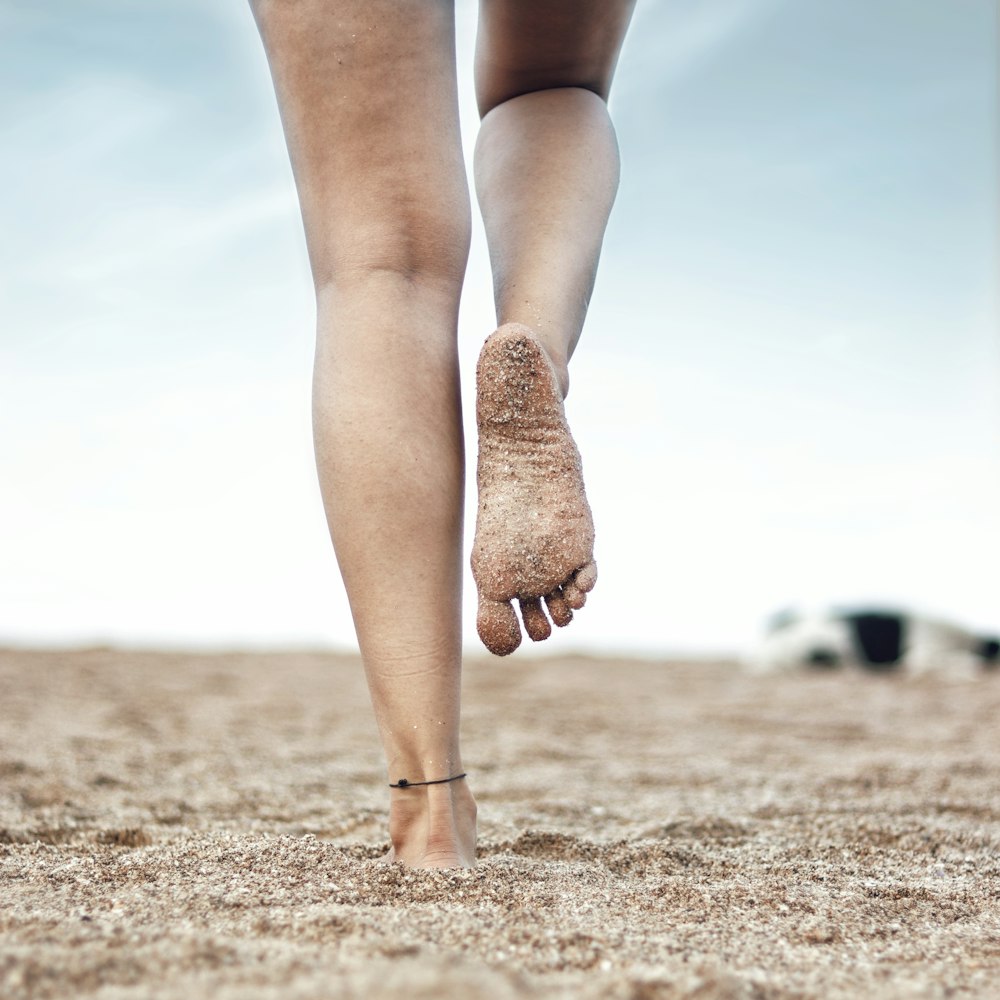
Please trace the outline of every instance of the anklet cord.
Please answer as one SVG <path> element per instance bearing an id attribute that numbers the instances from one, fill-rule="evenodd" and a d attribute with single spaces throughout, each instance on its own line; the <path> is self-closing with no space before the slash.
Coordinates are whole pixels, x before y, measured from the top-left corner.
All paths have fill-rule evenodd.
<path id="1" fill-rule="evenodd" d="M 405 788 L 417 786 L 433 785 L 455 781 L 466 777 L 466 772 L 446 778 L 426 781 L 409 781 L 404 778 L 400 778 L 397 783 L 390 783 L 389 788 Z"/>

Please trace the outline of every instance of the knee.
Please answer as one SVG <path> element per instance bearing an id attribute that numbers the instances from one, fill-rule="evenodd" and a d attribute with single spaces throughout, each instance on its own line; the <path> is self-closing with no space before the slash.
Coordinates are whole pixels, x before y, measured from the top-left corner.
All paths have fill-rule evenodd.
<path id="1" fill-rule="evenodd" d="M 535 93 L 562 90 L 575 91 L 589 96 L 606 105 L 611 80 L 604 81 L 599 75 L 575 74 L 549 74 L 543 79 L 537 78 L 537 74 L 533 74 L 533 79 L 509 77 L 500 85 L 490 86 L 477 86 L 477 96 L 480 118 L 484 119 L 492 110 L 516 98 Z"/>
<path id="2" fill-rule="evenodd" d="M 325 242 L 311 251 L 314 278 L 317 289 L 368 279 L 375 275 L 390 276 L 407 284 L 461 287 L 468 258 L 471 224 L 467 213 L 456 212 L 437 218 L 433 212 L 422 212 L 393 218 L 369 219 L 349 225 L 343 234 L 333 232 Z"/>
<path id="3" fill-rule="evenodd" d="M 519 127 L 523 127 L 532 120 L 540 127 L 544 125 L 547 134 L 557 134 L 562 128 L 569 128 L 578 133 L 581 128 L 592 127 L 613 130 L 607 106 L 602 96 L 587 88 L 572 85 L 530 90 L 513 95 L 485 111 L 482 116 L 483 125 L 501 118 L 505 118 L 509 112 L 516 118 Z M 481 140 L 486 129 L 479 134 Z"/>

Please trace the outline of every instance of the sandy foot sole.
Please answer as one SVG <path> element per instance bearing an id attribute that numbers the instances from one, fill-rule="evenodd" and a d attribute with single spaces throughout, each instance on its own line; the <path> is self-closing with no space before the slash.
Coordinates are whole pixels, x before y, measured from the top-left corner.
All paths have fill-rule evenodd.
<path id="1" fill-rule="evenodd" d="M 487 339 L 477 364 L 477 421 L 479 437 L 477 480 L 479 499 L 476 531 L 472 554 L 472 569 L 479 593 L 477 630 L 485 646 L 496 655 L 509 655 L 521 642 L 521 627 L 511 602 L 518 601 L 525 630 L 533 641 L 545 640 L 551 633 L 549 618 L 558 626 L 567 626 L 596 583 L 597 573 L 593 557 L 594 533 L 592 515 L 586 498 L 580 455 L 567 424 L 555 370 L 531 330 L 519 324 L 505 324 Z"/>

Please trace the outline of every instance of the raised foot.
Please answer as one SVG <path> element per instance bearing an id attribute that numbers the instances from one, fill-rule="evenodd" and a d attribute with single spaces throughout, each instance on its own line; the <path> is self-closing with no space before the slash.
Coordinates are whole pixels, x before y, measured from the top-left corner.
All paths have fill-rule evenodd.
<path id="1" fill-rule="evenodd" d="M 471 569 L 480 595 L 476 629 L 487 648 L 497 655 L 508 655 L 520 645 L 521 629 L 511 601 L 518 600 L 525 630 L 534 642 L 548 638 L 552 631 L 543 603 L 556 626 L 568 625 L 576 609 L 582 608 L 598 577 L 593 557 L 594 533 L 592 515 L 586 498 L 580 456 L 567 424 L 556 374 L 547 356 L 530 329 L 519 324 L 505 324 L 487 339 L 477 364 L 477 418 L 479 441 L 477 476 L 479 503 Z"/>

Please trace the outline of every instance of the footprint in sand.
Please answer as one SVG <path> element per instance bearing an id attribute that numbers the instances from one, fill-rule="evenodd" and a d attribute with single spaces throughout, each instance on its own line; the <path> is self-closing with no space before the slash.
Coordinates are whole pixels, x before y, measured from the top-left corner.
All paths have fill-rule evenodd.
<path id="1" fill-rule="evenodd" d="M 485 646 L 496 655 L 508 655 L 519 646 L 522 633 L 511 600 L 518 599 L 525 630 L 534 642 L 549 638 L 551 627 L 542 606 L 542 597 L 556 626 L 566 626 L 596 583 L 597 573 L 593 557 L 594 528 L 585 493 L 580 456 L 567 424 L 555 371 L 529 327 L 511 323 L 500 327 L 484 344 L 477 367 L 477 418 L 479 441 L 477 479 L 479 499 L 476 531 L 471 560 L 479 595 L 477 630 Z"/>

